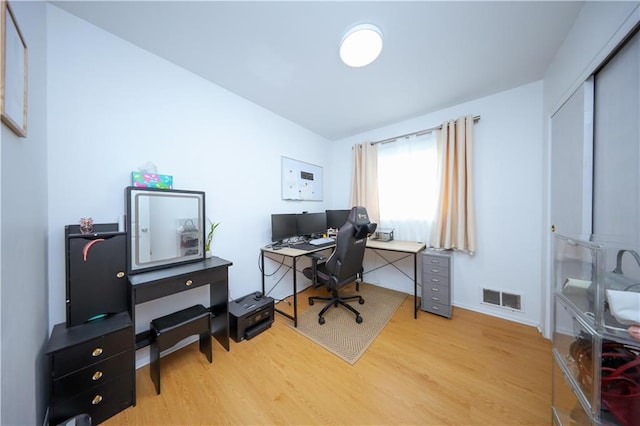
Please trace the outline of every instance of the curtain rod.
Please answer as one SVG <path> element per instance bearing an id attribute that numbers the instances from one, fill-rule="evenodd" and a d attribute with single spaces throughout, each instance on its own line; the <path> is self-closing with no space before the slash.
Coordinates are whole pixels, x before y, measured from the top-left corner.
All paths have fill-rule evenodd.
<path id="1" fill-rule="evenodd" d="M 381 144 L 393 142 L 399 139 L 408 137 L 413 136 L 418 136 L 431 133 L 436 130 L 440 130 L 443 126 L 441 125 L 430 128 L 418 131 L 397 136 L 390 138 L 385 139 L 378 141 L 372 142 L 371 145 Z M 480 116 L 473 116 L 474 123 L 480 120 Z"/>

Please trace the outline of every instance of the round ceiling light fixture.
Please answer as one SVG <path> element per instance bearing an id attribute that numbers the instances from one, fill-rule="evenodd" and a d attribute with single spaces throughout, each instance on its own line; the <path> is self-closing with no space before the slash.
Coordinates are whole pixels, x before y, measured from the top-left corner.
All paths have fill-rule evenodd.
<path id="1" fill-rule="evenodd" d="M 343 36 L 340 45 L 340 57 L 345 64 L 351 67 L 363 67 L 375 61 L 382 51 L 383 41 L 382 34 L 379 28 L 370 24 L 361 24 L 353 27 Z"/>

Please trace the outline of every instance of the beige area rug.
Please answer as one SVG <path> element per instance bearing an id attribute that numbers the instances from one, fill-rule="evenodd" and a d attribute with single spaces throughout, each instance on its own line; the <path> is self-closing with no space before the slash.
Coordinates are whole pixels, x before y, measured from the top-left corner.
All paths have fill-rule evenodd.
<path id="1" fill-rule="evenodd" d="M 298 325 L 296 329 L 291 322 L 289 326 L 308 338 L 336 355 L 352 365 L 361 357 L 406 298 L 407 294 L 365 283 L 360 283 L 360 295 L 365 299 L 365 303 L 361 306 L 356 299 L 350 303 L 362 314 L 363 322 L 358 325 L 355 321 L 355 315 L 342 306 L 332 307 L 325 313 L 326 322 L 323 326 L 318 323 L 318 314 L 325 305 L 325 301 L 315 301 L 314 306 L 308 306 L 304 312 L 298 315 Z M 349 285 L 341 292 L 347 295 L 355 293 L 355 285 Z M 308 297 L 299 296 L 298 303 L 308 304 Z M 323 290 L 320 295 L 326 295 Z"/>

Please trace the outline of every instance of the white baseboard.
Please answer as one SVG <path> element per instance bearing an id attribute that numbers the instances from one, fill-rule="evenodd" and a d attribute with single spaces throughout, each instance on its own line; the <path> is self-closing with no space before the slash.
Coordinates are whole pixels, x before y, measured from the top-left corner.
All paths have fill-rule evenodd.
<path id="1" fill-rule="evenodd" d="M 484 314 L 507 320 L 530 326 L 534 327 L 540 331 L 540 325 L 522 318 L 510 315 L 507 315 L 509 311 L 502 309 L 491 309 L 488 305 L 487 308 L 489 308 L 484 310 L 485 306 L 480 306 L 461 304 L 457 304 L 452 305 L 458 307 L 465 309 Z"/>

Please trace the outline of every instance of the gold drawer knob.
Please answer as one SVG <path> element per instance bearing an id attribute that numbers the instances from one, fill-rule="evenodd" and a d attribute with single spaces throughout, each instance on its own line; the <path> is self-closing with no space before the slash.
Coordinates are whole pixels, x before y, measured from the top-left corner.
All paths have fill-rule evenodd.
<path id="1" fill-rule="evenodd" d="M 190 279 L 185 282 L 186 286 L 189 286 L 193 284 L 193 281 Z"/>
<path id="2" fill-rule="evenodd" d="M 98 394 L 93 398 L 92 402 L 91 400 L 92 405 L 96 405 L 103 401 L 103 397 L 101 395 Z"/>
<path id="3" fill-rule="evenodd" d="M 92 376 L 92 380 L 94 381 L 98 380 L 103 377 L 103 373 L 102 372 L 98 370 Z"/>
<path id="4" fill-rule="evenodd" d="M 92 355 L 94 357 L 100 356 L 103 353 L 103 349 L 99 347 L 93 350 Z"/>
<path id="5" fill-rule="evenodd" d="M 116 275 L 117 278 L 121 278 L 125 276 L 125 273 L 121 271 L 119 271 Z"/>

